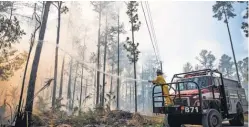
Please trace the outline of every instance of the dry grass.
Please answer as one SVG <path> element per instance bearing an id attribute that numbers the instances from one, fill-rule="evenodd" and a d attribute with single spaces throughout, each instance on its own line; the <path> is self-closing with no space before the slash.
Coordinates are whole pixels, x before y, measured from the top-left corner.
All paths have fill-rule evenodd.
<path id="1" fill-rule="evenodd" d="M 163 124 L 164 120 L 164 115 L 159 115 L 157 116 L 143 116 L 146 118 L 152 121 L 153 123 L 158 124 Z"/>
<path id="2" fill-rule="evenodd" d="M 126 125 L 127 121 L 127 120 L 132 119 L 132 113 L 127 112 L 119 110 L 112 110 L 114 111 L 110 111 L 105 114 L 102 120 L 103 123 L 109 125 L 115 125 L 115 126 L 119 124 L 120 125 Z"/>
<path id="3" fill-rule="evenodd" d="M 248 122 L 248 114 L 245 114 L 244 117 L 244 121 Z"/>
<path id="4" fill-rule="evenodd" d="M 132 116 L 132 117 L 131 121 L 130 119 L 128 123 L 137 127 L 143 127 L 145 125 L 151 124 L 151 121 L 148 119 L 147 119 L 138 113 L 134 113 Z"/>

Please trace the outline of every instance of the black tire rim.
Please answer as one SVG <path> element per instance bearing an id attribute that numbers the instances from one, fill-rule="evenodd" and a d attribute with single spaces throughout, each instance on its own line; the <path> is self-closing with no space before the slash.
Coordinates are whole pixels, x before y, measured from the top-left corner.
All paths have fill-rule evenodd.
<path id="1" fill-rule="evenodd" d="M 213 115 L 212 117 L 211 115 L 210 122 L 212 126 L 213 127 L 215 127 L 219 125 L 219 118 L 217 116 Z"/>

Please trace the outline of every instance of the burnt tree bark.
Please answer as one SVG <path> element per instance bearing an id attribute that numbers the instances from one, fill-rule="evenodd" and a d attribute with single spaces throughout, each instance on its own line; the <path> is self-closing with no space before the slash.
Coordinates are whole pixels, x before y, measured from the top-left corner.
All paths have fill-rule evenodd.
<path id="1" fill-rule="evenodd" d="M 64 55 L 63 59 L 61 71 L 61 76 L 60 83 L 59 94 L 59 98 L 61 98 L 62 97 L 63 85 L 64 69 L 65 56 Z"/>
<path id="2" fill-rule="evenodd" d="M 107 30 L 108 29 L 107 22 L 107 15 L 106 18 L 106 23 L 105 38 L 104 53 L 104 59 L 103 68 L 103 72 L 107 71 L 106 70 L 106 58 L 107 54 L 106 56 L 107 52 L 107 33 L 108 35 Z M 101 106 L 103 106 L 104 108 L 105 94 L 105 83 L 106 85 L 105 78 L 105 73 L 103 73 L 103 83 L 102 94 L 101 98 L 102 96 L 101 102 Z"/>
<path id="3" fill-rule="evenodd" d="M 54 108 L 56 96 L 56 92 L 57 80 L 57 72 L 58 68 L 57 70 L 58 66 L 57 68 L 58 60 L 58 48 L 60 36 L 60 31 L 61 15 L 61 11 L 62 1 L 59 1 L 58 4 L 58 9 L 57 7 L 58 11 L 58 15 L 57 13 L 58 17 L 58 24 L 57 31 L 56 46 L 55 57 L 54 72 L 54 84 L 53 88 L 52 103 L 52 107 Z"/>
<path id="4" fill-rule="evenodd" d="M 28 122 L 30 126 L 31 124 L 32 117 L 31 117 L 33 109 L 33 101 L 34 97 L 35 85 L 37 74 L 38 67 L 39 65 L 40 57 L 43 45 L 44 36 L 46 31 L 47 22 L 50 6 L 52 2 L 51 1 L 47 1 L 45 4 L 44 15 L 43 13 L 43 18 L 40 31 L 38 41 L 38 45 L 37 43 L 36 49 L 32 66 L 28 88 L 27 94 L 25 111 L 26 111 L 28 118 Z"/>

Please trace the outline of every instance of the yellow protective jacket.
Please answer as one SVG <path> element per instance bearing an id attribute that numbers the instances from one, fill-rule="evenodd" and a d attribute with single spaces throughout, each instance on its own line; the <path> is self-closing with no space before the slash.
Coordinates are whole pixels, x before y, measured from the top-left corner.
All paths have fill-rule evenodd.
<path id="1" fill-rule="evenodd" d="M 167 105 L 172 104 L 172 100 L 170 99 L 168 86 L 166 85 L 164 85 L 163 88 L 163 93 L 166 97 L 165 98 L 166 102 L 165 100 L 165 105 Z M 162 85 L 162 84 L 166 84 L 166 82 L 163 76 L 162 75 L 158 75 L 160 76 L 157 76 L 155 80 L 151 81 L 155 84 Z"/>

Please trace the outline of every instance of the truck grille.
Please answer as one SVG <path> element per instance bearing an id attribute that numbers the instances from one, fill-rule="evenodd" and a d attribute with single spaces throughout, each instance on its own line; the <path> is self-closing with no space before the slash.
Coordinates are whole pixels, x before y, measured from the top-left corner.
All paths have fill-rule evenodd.
<path id="1" fill-rule="evenodd" d="M 175 105 L 179 105 L 188 106 L 188 98 L 175 98 Z"/>

